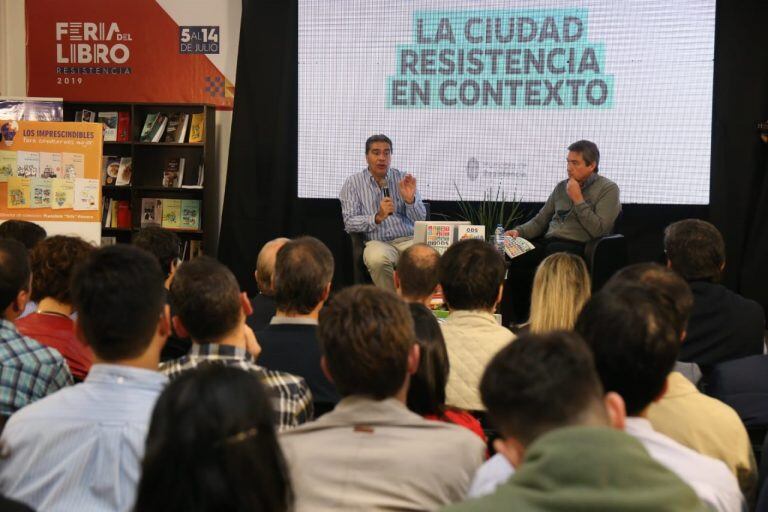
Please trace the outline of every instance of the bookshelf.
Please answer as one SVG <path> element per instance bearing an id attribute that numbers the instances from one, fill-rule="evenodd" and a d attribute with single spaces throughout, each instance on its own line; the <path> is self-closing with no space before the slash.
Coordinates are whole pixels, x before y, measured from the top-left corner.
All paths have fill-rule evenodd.
<path id="1" fill-rule="evenodd" d="M 135 233 L 141 229 L 142 211 L 142 199 L 151 199 L 200 201 L 200 229 L 188 229 L 168 228 L 179 235 L 183 247 L 193 240 L 201 241 L 203 253 L 215 256 L 218 243 L 219 179 L 215 159 L 215 107 L 205 104 L 78 102 L 64 102 L 64 121 L 74 121 L 77 112 L 85 110 L 96 112 L 128 112 L 129 118 L 127 140 L 119 141 L 104 141 L 102 154 L 106 156 L 130 157 L 132 164 L 131 184 L 122 186 L 105 185 L 102 178 L 102 200 L 127 201 L 130 206 L 130 225 L 121 227 L 102 227 L 102 237 L 114 237 L 117 243 L 129 243 Z M 189 118 L 184 142 L 148 142 L 140 140 L 147 114 L 189 114 Z M 184 172 L 181 187 L 163 187 L 163 175 L 169 160 L 184 158 Z M 188 143 L 193 114 L 203 114 L 204 133 L 202 142 Z M 202 188 L 185 188 L 197 185 L 200 168 L 204 174 Z"/>

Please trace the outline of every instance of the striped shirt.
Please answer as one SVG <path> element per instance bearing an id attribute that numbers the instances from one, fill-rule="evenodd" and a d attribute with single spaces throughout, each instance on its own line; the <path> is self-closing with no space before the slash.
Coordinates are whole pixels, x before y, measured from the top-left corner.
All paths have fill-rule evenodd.
<path id="1" fill-rule="evenodd" d="M 8 416 L 30 403 L 73 383 L 73 379 L 65 360 L 58 351 L 44 346 L 31 338 L 21 335 L 13 323 L 4 319 L 0 319 L 0 415 Z"/>
<path id="2" fill-rule="evenodd" d="M 160 365 L 160 371 L 173 380 L 185 372 L 191 370 L 204 363 L 218 363 L 227 366 L 237 367 L 254 373 L 258 376 L 265 387 L 272 395 L 273 406 L 276 417 L 275 423 L 280 431 L 291 429 L 311 420 L 313 416 L 313 400 L 311 392 L 307 384 L 303 378 L 287 373 L 269 370 L 256 364 L 254 358 L 244 349 L 228 345 L 208 344 L 193 344 L 188 354 L 177 359 L 166 362 Z"/>
<path id="3" fill-rule="evenodd" d="M 21 501 L 40 511 L 68 511 L 89 512 L 104 511 L 127 512 L 133 510 L 136 490 L 141 472 L 140 466 L 153 407 L 168 379 L 164 375 L 152 370 L 113 364 L 94 364 L 83 383 L 69 387 L 24 408 L 12 416 L 4 429 L 2 438 L 8 450 L 8 457 L 0 460 L 0 493 Z"/>
<path id="4" fill-rule="evenodd" d="M 365 233 L 368 240 L 390 241 L 403 237 L 413 237 L 414 221 L 425 220 L 427 211 L 417 190 L 413 204 L 407 204 L 400 195 L 398 183 L 405 177 L 405 173 L 393 168 L 389 169 L 386 176 L 389 191 L 395 205 L 395 212 L 378 225 L 375 221 L 375 216 L 384 197 L 383 192 L 372 175 L 367 168 L 347 178 L 340 192 L 340 199 L 345 230 L 349 233 L 360 232 Z"/>

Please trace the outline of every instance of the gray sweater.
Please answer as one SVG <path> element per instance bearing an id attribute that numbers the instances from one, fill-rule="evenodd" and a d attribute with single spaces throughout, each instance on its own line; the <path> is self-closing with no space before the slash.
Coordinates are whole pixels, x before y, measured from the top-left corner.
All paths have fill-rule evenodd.
<path id="1" fill-rule="evenodd" d="M 585 201 L 576 206 L 566 193 L 567 179 L 558 183 L 542 208 L 533 219 L 515 228 L 522 237 L 530 240 L 544 236 L 548 238 L 558 238 L 580 242 L 584 242 L 610 234 L 621 209 L 618 186 L 609 179 L 594 173 L 581 188 Z"/>

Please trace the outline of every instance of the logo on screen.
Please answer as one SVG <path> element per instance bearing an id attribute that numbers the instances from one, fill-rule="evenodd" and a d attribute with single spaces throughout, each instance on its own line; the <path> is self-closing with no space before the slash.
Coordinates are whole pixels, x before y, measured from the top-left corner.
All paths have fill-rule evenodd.
<path id="1" fill-rule="evenodd" d="M 474 157 L 472 157 L 468 160 L 466 168 L 468 179 L 471 181 L 476 181 L 479 176 L 480 164 L 478 160 Z"/>

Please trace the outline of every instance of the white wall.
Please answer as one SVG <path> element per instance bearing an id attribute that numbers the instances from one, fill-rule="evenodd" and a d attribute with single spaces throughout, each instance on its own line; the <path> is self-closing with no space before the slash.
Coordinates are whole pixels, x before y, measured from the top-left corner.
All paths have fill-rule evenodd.
<path id="1" fill-rule="evenodd" d="M 0 96 L 26 96 L 26 34 L 24 12 L 25 0 L 0 0 Z M 219 187 L 220 193 L 218 219 L 219 227 L 221 222 L 221 214 L 223 206 L 229 148 L 232 115 L 232 111 L 216 111 L 216 165 L 219 171 Z"/>

